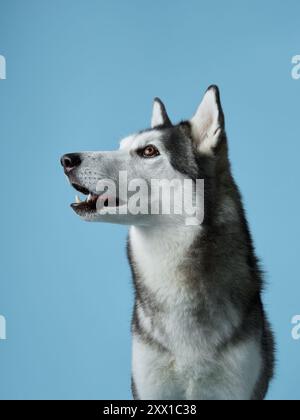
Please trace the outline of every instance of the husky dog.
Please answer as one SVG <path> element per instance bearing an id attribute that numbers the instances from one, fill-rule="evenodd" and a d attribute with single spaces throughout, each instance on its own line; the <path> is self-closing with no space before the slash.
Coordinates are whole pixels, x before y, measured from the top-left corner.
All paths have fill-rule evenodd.
<path id="1" fill-rule="evenodd" d="M 128 253 L 135 289 L 135 302 L 132 323 L 133 347 L 132 372 L 132 390 L 134 399 L 149 400 L 261 400 L 265 398 L 274 370 L 274 340 L 262 303 L 263 278 L 253 245 L 239 191 L 231 174 L 224 120 L 218 87 L 211 85 L 193 118 L 175 125 L 171 123 L 163 103 L 157 98 L 154 102 L 151 128 L 123 139 L 119 151 L 109 152 L 83 152 L 64 155 L 61 161 L 65 172 L 74 188 L 89 197 L 82 203 L 78 197 L 72 207 L 83 220 L 126 224 L 130 226 Z M 152 179 L 175 179 L 204 180 L 204 217 L 200 225 L 188 226 L 179 222 L 179 216 L 160 217 L 161 215 L 124 213 L 120 211 L 115 214 L 101 214 L 97 206 L 121 209 L 128 204 L 116 194 L 112 205 L 107 194 L 100 194 L 96 183 L 103 178 L 119 183 L 118 176 L 120 171 L 125 171 L 129 179 L 143 178 L 149 185 Z"/>

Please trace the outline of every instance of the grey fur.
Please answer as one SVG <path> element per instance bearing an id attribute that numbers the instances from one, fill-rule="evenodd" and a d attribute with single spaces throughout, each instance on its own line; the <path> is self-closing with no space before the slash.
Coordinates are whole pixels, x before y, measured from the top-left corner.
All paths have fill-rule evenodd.
<path id="1" fill-rule="evenodd" d="M 275 351 L 273 335 L 262 304 L 263 276 L 254 248 L 240 194 L 231 173 L 224 119 L 218 88 L 212 87 L 215 91 L 219 114 L 220 136 L 212 155 L 201 154 L 196 147 L 190 122 L 185 122 L 172 126 L 161 102 L 166 124 L 158 127 L 164 147 L 174 170 L 193 180 L 205 179 L 205 218 L 201 231 L 195 237 L 192 244 L 183 251 L 182 261 L 176 269 L 184 280 L 182 308 L 175 308 L 183 322 L 176 325 L 178 329 L 183 328 L 183 337 L 185 325 L 193 326 L 191 336 L 187 338 L 187 346 L 195 347 L 197 353 L 197 341 L 207 347 L 206 354 L 210 354 L 208 375 L 216 375 L 224 370 L 230 354 L 245 343 L 252 342 L 257 346 L 262 361 L 257 379 L 248 398 L 259 401 L 265 398 L 274 370 L 274 355 Z M 137 259 L 130 234 L 128 245 L 128 256 L 131 266 L 135 290 L 135 303 L 132 324 L 132 333 L 136 340 L 163 357 L 169 357 L 168 377 L 174 374 L 174 381 L 181 377 L 176 369 L 177 357 L 166 323 L 168 319 L 173 319 L 172 306 L 166 307 L 155 291 L 146 284 L 146 274 Z M 186 399 L 190 395 L 184 385 L 189 383 L 188 371 L 183 374 L 187 377 L 176 388 L 171 398 Z M 219 392 L 204 393 L 203 399 L 238 399 L 239 395 L 225 391 Z M 114 171 L 93 155 L 100 169 L 90 171 L 93 177 L 97 177 L 97 171 L 115 178 Z M 133 372 L 132 391 L 135 399 L 141 399 L 140 390 Z M 85 172 L 91 163 L 91 154 L 83 159 Z M 159 399 L 154 389 L 150 397 Z M 123 156 L 118 152 L 117 158 L 121 161 Z M 78 179 L 78 174 L 74 177 L 70 176 L 71 180 Z M 231 380 L 225 377 L 219 380 Z"/>

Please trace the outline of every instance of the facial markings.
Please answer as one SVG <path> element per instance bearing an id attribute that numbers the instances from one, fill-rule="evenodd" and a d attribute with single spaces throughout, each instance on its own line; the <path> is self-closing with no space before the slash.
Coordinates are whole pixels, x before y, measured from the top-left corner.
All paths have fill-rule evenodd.
<path id="1" fill-rule="evenodd" d="M 120 141 L 120 145 L 119 149 L 122 150 L 130 150 L 130 149 L 135 137 L 135 135 L 132 135 L 124 138 Z"/>
<path id="2" fill-rule="evenodd" d="M 158 130 L 152 130 L 125 137 L 120 143 L 120 150 L 128 151 L 131 156 L 147 157 L 147 152 L 145 155 L 143 152 L 145 149 L 152 146 L 156 151 L 156 155 L 155 157 L 159 156 L 162 148 L 161 145 L 162 133 Z"/>

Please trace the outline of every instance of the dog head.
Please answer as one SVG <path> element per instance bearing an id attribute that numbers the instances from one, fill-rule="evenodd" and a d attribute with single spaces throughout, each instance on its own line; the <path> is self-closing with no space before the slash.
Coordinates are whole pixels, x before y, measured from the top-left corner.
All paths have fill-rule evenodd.
<path id="1" fill-rule="evenodd" d="M 185 196 L 193 206 L 204 208 L 204 195 L 196 188 L 197 180 L 210 181 L 214 176 L 216 169 L 216 163 L 226 151 L 226 141 L 223 112 L 221 106 L 219 92 L 217 86 L 212 86 L 207 91 L 196 113 L 192 119 L 173 125 L 162 102 L 157 97 L 154 101 L 151 128 L 125 138 L 121 141 L 119 150 L 110 152 L 83 152 L 67 154 L 62 157 L 61 161 L 64 171 L 73 187 L 86 196 L 86 200 L 81 201 L 78 196 L 72 208 L 83 220 L 118 223 L 132 225 L 150 225 L 161 222 L 182 223 L 189 215 L 182 202 Z M 168 183 L 171 194 L 167 194 L 160 188 Z M 200 225 L 204 219 L 198 212 Z M 187 193 L 187 184 L 191 187 Z"/>

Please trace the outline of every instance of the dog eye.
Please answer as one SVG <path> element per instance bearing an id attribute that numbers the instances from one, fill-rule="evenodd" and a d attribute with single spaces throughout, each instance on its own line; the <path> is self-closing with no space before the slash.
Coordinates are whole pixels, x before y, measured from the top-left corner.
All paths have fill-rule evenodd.
<path id="1" fill-rule="evenodd" d="M 139 154 L 143 157 L 146 158 L 152 158 L 158 156 L 160 154 L 158 150 L 155 146 L 151 145 L 148 145 L 148 146 L 141 150 Z"/>

